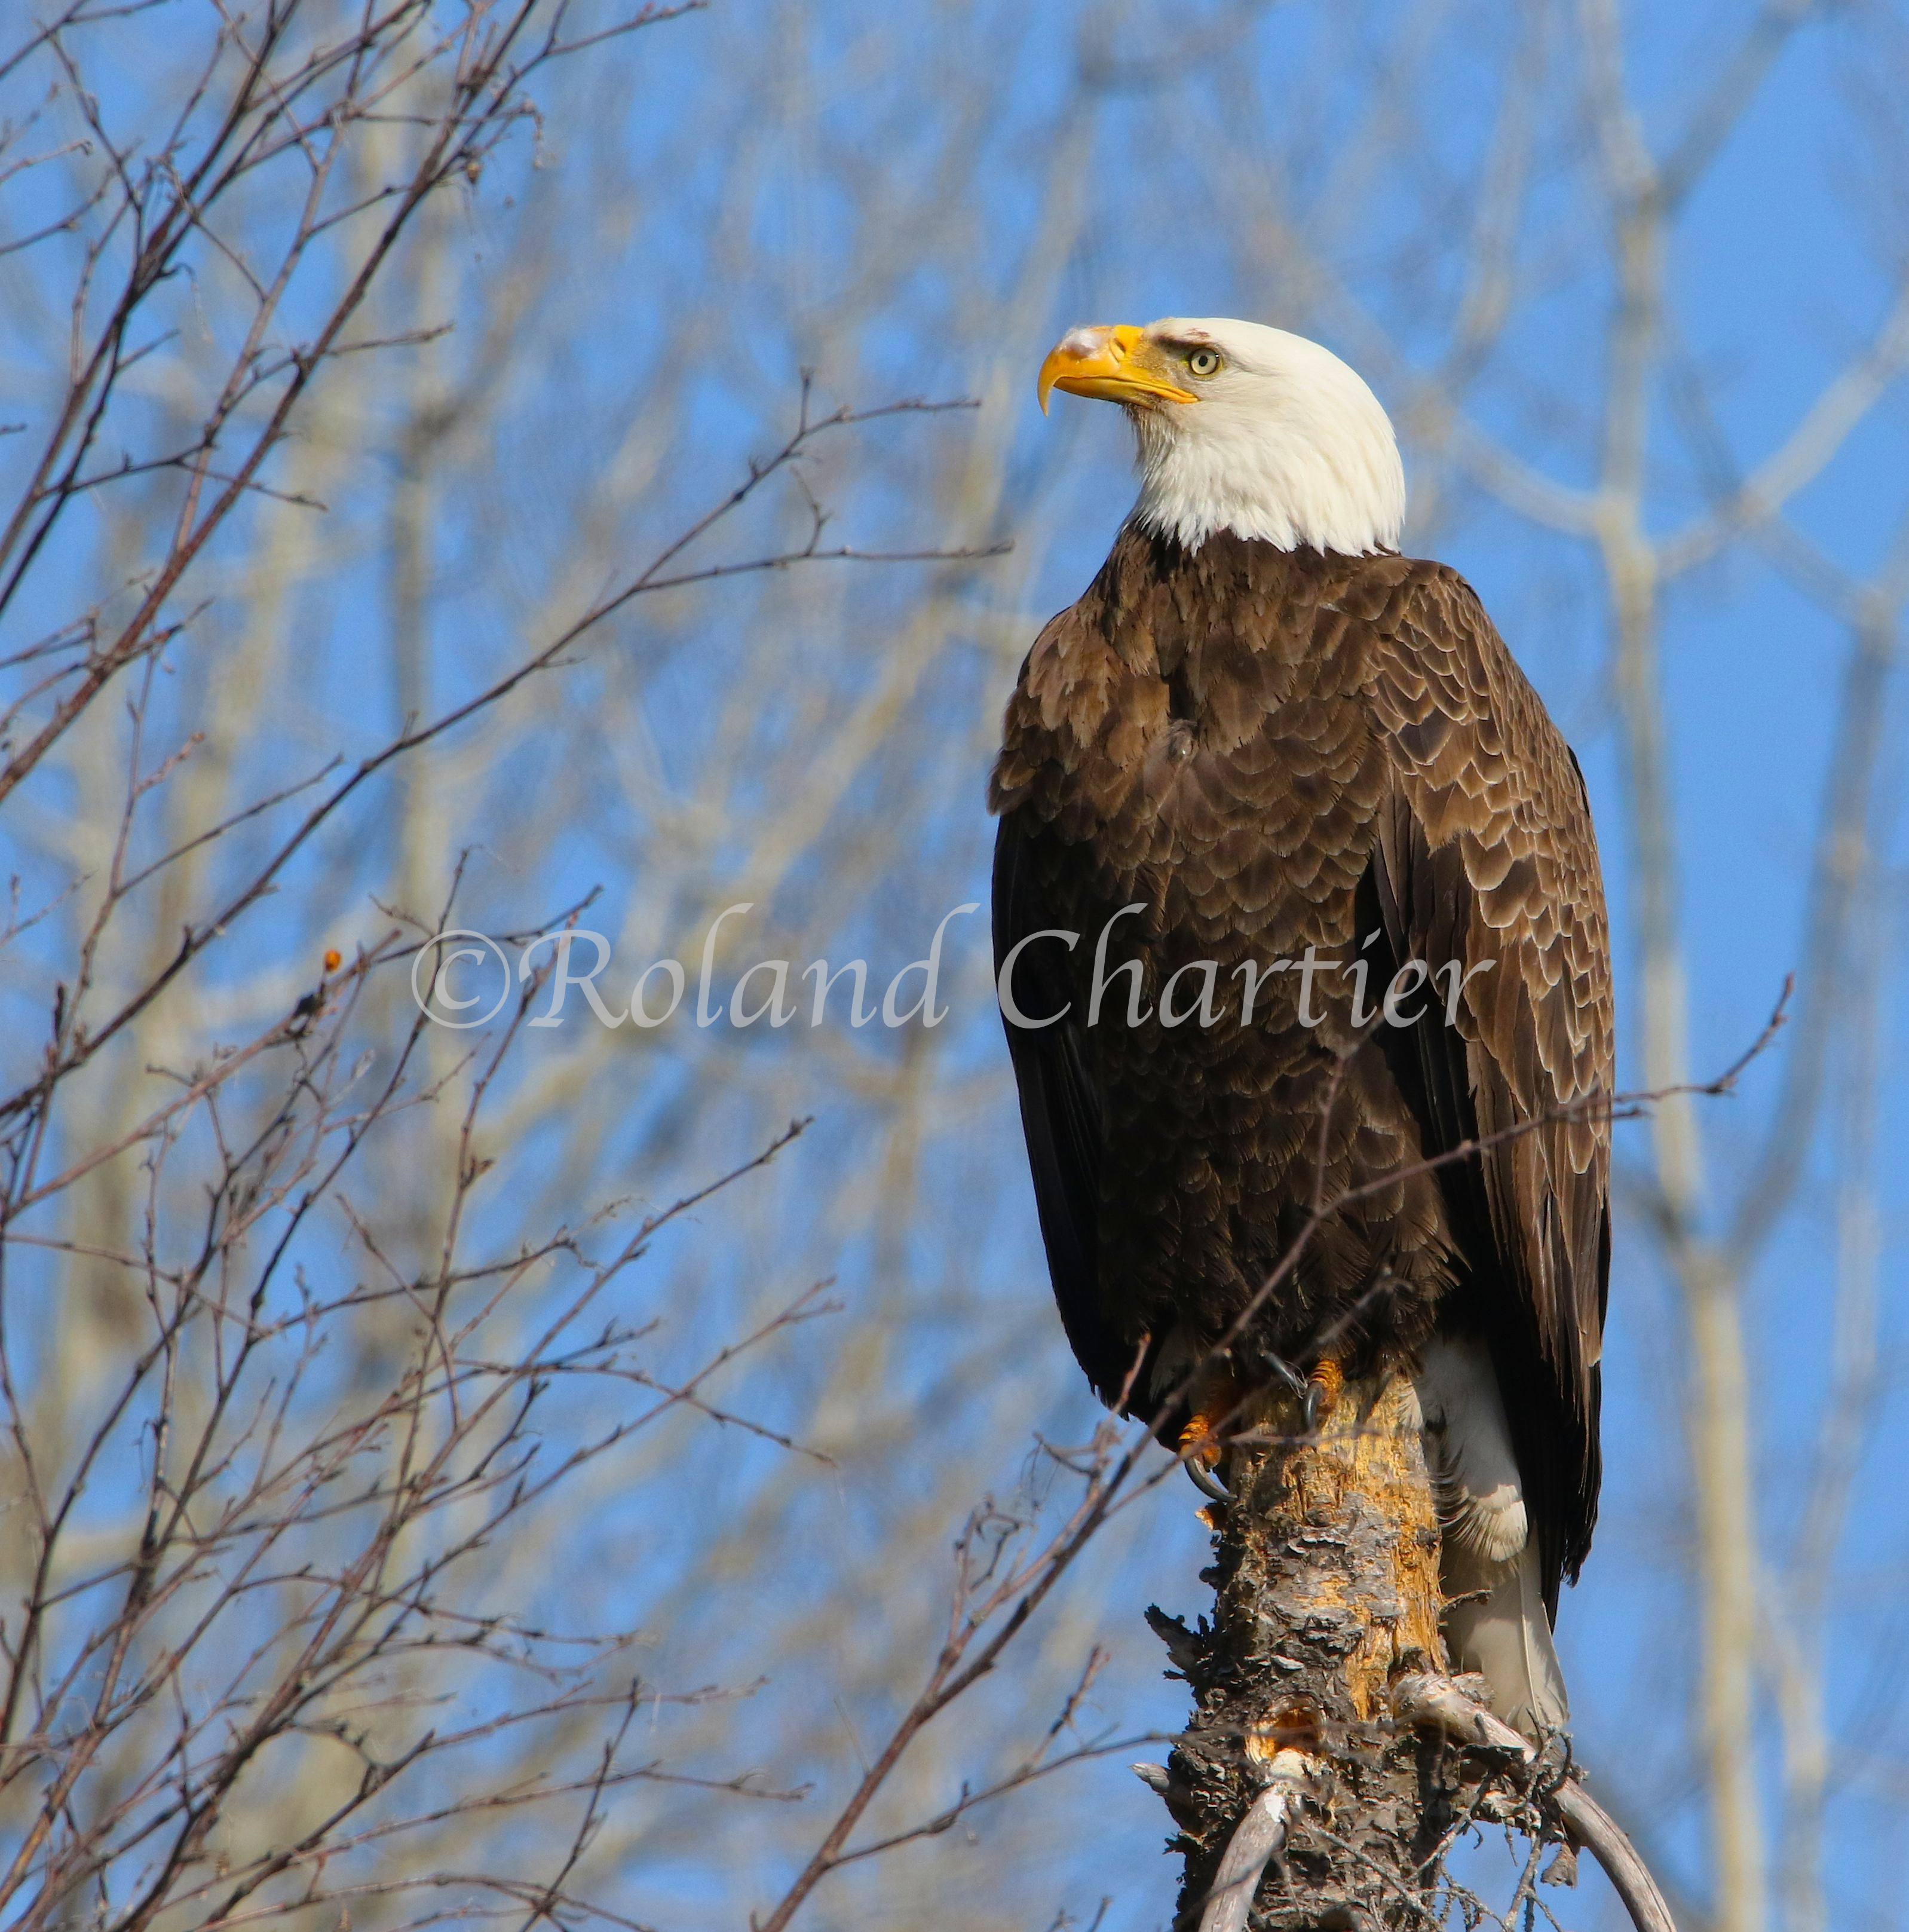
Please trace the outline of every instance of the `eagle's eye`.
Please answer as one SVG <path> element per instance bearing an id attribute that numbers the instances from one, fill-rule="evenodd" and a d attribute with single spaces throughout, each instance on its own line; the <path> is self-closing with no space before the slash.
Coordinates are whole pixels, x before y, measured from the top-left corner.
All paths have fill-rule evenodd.
<path id="1" fill-rule="evenodd" d="M 1191 373 L 1197 376 L 1206 377 L 1215 374 L 1221 366 L 1221 358 L 1217 352 L 1209 348 L 1201 347 L 1193 350 L 1188 356 L 1187 365 Z"/>

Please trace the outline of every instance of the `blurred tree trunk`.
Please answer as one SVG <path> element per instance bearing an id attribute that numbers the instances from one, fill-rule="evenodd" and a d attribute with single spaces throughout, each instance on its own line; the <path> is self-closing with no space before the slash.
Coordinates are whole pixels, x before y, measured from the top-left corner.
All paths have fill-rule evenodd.
<path id="1" fill-rule="evenodd" d="M 1194 1633 L 1155 1613 L 1154 1621 L 1195 1694 L 1195 1716 L 1172 1754 L 1169 1801 L 1182 1827 L 1185 1871 L 1179 1903 L 1182 1926 L 1198 1924 L 1229 1840 L 1281 1750 L 1304 1753 L 1311 1772 L 1305 1802 L 1294 1808 L 1283 1852 L 1269 1864 L 1258 1891 L 1255 1922 L 1271 1932 L 1314 1932 L 1427 1922 L 1437 1870 L 1434 1853 L 1449 1810 L 1428 1748 L 1390 1719 L 1387 1684 L 1404 1668 L 1443 1669 L 1438 1529 L 1410 1380 L 1400 1375 L 1345 1385 L 1309 1438 L 1296 1400 L 1283 1395 L 1227 1460 L 1236 1504 L 1208 1512 L 1217 1529 L 1214 1619 Z"/>

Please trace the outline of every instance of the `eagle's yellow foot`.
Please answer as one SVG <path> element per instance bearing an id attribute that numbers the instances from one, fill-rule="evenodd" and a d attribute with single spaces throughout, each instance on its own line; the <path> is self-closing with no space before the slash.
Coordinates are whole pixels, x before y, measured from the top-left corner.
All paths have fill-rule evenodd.
<path id="1" fill-rule="evenodd" d="M 1311 1370 L 1307 1381 L 1305 1415 L 1305 1429 L 1311 1434 L 1331 1414 L 1344 1385 L 1344 1373 L 1335 1359 L 1329 1355 L 1322 1357 Z"/>
<path id="2" fill-rule="evenodd" d="M 1180 1452 L 1188 1474 L 1197 1488 L 1217 1503 L 1230 1504 L 1235 1498 L 1215 1473 L 1225 1448 L 1218 1432 L 1239 1403 L 1239 1391 L 1230 1376 L 1221 1374 L 1203 1376 L 1194 1413 L 1179 1436 Z"/>
<path id="3" fill-rule="evenodd" d="M 1208 1418 L 1197 1414 L 1182 1434 L 1181 1447 L 1186 1472 L 1197 1489 L 1218 1504 L 1230 1504 L 1235 1498 L 1214 1472 L 1223 1450 L 1223 1445 L 1210 1432 Z"/>

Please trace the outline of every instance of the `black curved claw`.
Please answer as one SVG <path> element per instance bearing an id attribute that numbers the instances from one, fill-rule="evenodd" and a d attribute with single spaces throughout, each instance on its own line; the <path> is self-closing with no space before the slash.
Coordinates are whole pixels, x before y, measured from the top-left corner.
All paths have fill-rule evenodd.
<path id="1" fill-rule="evenodd" d="M 1308 1398 L 1310 1385 L 1290 1364 L 1270 1351 L 1263 1351 L 1261 1359 L 1278 1378 L 1283 1382 L 1293 1393 L 1304 1400 Z"/>
<path id="2" fill-rule="evenodd" d="M 1304 1424 L 1305 1431 L 1309 1436 L 1316 1434 L 1326 1392 L 1323 1382 L 1313 1381 L 1308 1383 L 1305 1391 Z"/>
<path id="3" fill-rule="evenodd" d="M 1202 1492 L 1214 1501 L 1229 1505 L 1236 1499 L 1212 1472 L 1194 1457 L 1188 1459 L 1184 1466 L 1189 1478 Z"/>

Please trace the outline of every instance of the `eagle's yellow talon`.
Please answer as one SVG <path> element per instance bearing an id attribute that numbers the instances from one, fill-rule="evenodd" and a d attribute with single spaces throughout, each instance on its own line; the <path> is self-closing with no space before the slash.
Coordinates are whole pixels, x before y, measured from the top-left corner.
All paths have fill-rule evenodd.
<path id="1" fill-rule="evenodd" d="M 1182 1430 L 1179 1439 L 1180 1450 L 1188 1476 L 1200 1491 L 1218 1504 L 1233 1502 L 1232 1494 L 1215 1473 L 1224 1446 L 1214 1431 L 1218 1418 L 1203 1409 L 1196 1412 Z"/>
<path id="2" fill-rule="evenodd" d="M 1314 1366 L 1308 1374 L 1306 1408 L 1308 1428 L 1314 1428 L 1331 1414 L 1344 1386 L 1344 1373 L 1335 1358 L 1324 1355 Z"/>

